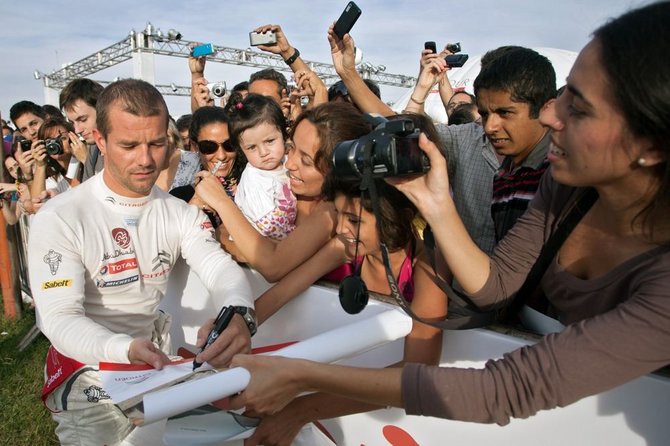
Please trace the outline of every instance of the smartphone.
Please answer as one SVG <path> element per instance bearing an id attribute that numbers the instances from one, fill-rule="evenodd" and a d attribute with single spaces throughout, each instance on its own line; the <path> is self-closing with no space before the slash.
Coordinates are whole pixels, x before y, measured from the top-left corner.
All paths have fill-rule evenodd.
<path id="1" fill-rule="evenodd" d="M 251 47 L 252 46 L 267 45 L 275 45 L 277 42 L 276 36 L 274 32 L 270 31 L 263 33 L 258 33 L 253 31 L 249 33 L 249 39 Z"/>
<path id="2" fill-rule="evenodd" d="M 360 8 L 351 0 L 347 5 L 335 24 L 334 28 L 334 32 L 341 40 L 345 34 L 349 33 L 360 16 L 362 12 Z"/>
<path id="3" fill-rule="evenodd" d="M 437 53 L 436 44 L 434 41 L 426 41 L 424 45 L 424 49 L 433 51 L 431 52 L 433 53 Z"/>
<path id="4" fill-rule="evenodd" d="M 24 139 L 20 141 L 20 145 L 23 152 L 28 151 L 30 150 L 32 145 L 32 141 L 27 139 Z"/>
<path id="5" fill-rule="evenodd" d="M 191 54 L 194 57 L 200 57 L 210 55 L 215 53 L 214 49 L 213 44 L 209 43 L 208 44 L 204 44 L 196 46 L 192 49 Z"/>
<path id="6" fill-rule="evenodd" d="M 447 64 L 450 68 L 462 67 L 468 59 L 469 58 L 468 54 L 451 54 L 453 55 L 448 55 L 444 58 Z"/>

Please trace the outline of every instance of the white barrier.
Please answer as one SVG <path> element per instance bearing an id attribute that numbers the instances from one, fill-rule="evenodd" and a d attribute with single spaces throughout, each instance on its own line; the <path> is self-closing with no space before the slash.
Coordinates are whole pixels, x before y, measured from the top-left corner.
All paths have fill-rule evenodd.
<path id="1" fill-rule="evenodd" d="M 567 407 L 542 412 L 525 420 L 514 420 L 504 427 L 406 415 L 401 409 L 387 409 L 323 421 L 324 425 L 339 445 L 389 446 L 422 445 L 470 445 L 493 444 L 497 446 L 574 445 L 666 445 L 670 436 L 670 424 L 667 416 L 670 400 L 670 378 L 653 375 L 642 377 L 611 391 L 584 399 Z M 372 302 L 360 315 L 350 316 L 340 308 L 336 290 L 314 285 L 262 325 L 253 340 L 254 347 L 301 340 L 360 318 L 366 318 L 388 309 L 387 304 Z M 203 321 L 216 315 L 218 309 L 214 308 L 199 280 L 181 264 L 171 275 L 170 293 L 162 306 L 173 315 L 173 344 L 192 346 L 197 328 Z M 485 361 L 529 343 L 521 339 L 483 329 L 445 332 L 441 365 L 482 368 Z M 381 367 L 399 361 L 402 356 L 402 339 L 343 362 L 354 365 Z M 246 269 L 256 296 L 269 286 L 254 272 Z"/>

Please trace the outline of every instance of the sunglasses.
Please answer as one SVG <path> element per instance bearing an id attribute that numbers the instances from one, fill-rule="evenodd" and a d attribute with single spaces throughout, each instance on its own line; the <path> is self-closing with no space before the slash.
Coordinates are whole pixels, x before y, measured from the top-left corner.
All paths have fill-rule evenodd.
<path id="1" fill-rule="evenodd" d="M 215 153 L 220 146 L 227 152 L 235 152 L 235 149 L 229 139 L 221 143 L 208 140 L 197 141 L 198 150 L 203 154 L 208 155 Z"/>

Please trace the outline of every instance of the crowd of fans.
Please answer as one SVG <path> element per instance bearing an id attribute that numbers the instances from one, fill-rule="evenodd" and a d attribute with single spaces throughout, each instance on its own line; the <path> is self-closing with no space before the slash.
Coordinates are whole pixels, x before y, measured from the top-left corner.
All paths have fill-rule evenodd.
<path id="1" fill-rule="evenodd" d="M 304 61 L 279 25 L 263 25 L 255 31 L 275 33 L 277 44 L 258 48 L 281 56 L 293 72 L 291 81 L 274 69 L 259 70 L 220 98 L 212 95 L 205 75 L 206 57 L 189 57 L 192 114 L 167 119 L 165 140 L 149 142 L 165 150 L 164 156 L 145 155 L 153 160 L 121 171 L 108 142 L 116 124 L 115 101 L 128 101 L 125 111 L 146 120 L 161 113 L 161 100 L 134 107 L 121 87 L 154 96 L 147 85 L 127 83 L 104 88 L 90 79 L 75 79 L 61 91 L 59 108 L 20 101 L 10 109 L 11 124 L 2 121 L 6 176 L 15 181 L 0 184 L 2 210 L 6 223 L 26 225 L 46 210 L 57 217 L 58 196 L 91 182 L 113 179 L 139 195 L 155 198 L 151 185 L 184 201 L 207 217 L 198 225 L 210 231 L 227 256 L 254 269 L 275 285 L 254 301 L 258 324 L 263 322 L 319 278 L 339 283 L 356 273 L 373 293 L 392 294 L 382 251 L 387 250 L 391 271 L 414 313 L 430 322 L 465 316 L 448 299 L 456 292 L 484 311 L 509 305 L 562 220 L 587 189 L 598 193 L 544 266 L 541 303 L 533 318 L 556 318 L 565 328 L 478 371 L 438 368 L 443 332 L 417 321 L 406 339 L 403 363 L 384 371 L 345 371 L 297 361 L 237 355 L 232 362 L 253 371 L 249 389 L 231 400 L 234 406 L 245 406 L 264 418 L 248 444 L 289 444 L 305 423 L 387 405 L 403 406 L 411 413 L 502 424 L 606 390 L 668 364 L 669 359 L 667 286 L 670 275 L 667 163 L 669 97 L 656 88 L 654 72 L 669 74 L 657 34 L 652 40 L 641 31 L 660 23 L 656 33 L 666 35 L 670 5 L 664 1 L 630 13 L 603 26 L 579 56 L 560 97 L 551 61 L 531 49 L 511 45 L 490 50 L 482 59 L 473 94 L 451 89 L 445 57 L 451 51 L 421 51 L 418 80 L 405 111 L 396 115 L 382 99 L 377 85 L 357 73 L 353 38 L 327 31 L 333 62 L 340 80 L 329 87 Z M 362 138 L 374 129 L 364 113 L 377 113 L 391 121 L 407 120 L 421 133 L 415 140 L 430 162 L 428 174 L 407 178 L 373 179 L 379 195 L 379 212 L 374 212 L 370 194 L 361 177 L 345 177 L 333 171 L 333 153 L 340 142 Z M 423 114 L 426 97 L 437 84 L 450 123 L 433 123 Z M 625 54 L 646 51 L 656 67 L 623 86 L 630 60 Z M 223 355 L 223 343 L 204 358 L 215 365 L 231 365 L 232 353 L 248 353 L 246 341 Z M 84 292 L 78 298 L 79 317 L 119 333 L 119 326 L 86 315 L 92 298 Z M 123 180 L 138 173 L 153 177 L 148 189 L 135 189 Z M 78 431 L 63 427 L 72 421 L 59 416 L 62 440 Z M 51 340 L 61 353 L 78 352 L 58 340 Z M 654 110 L 643 109 L 635 97 L 643 94 Z M 42 323 L 51 327 L 59 316 L 51 311 Z M 39 312 L 46 294 L 33 289 Z M 108 428 L 122 433 L 121 441 L 133 428 Z M 607 379 L 593 372 L 601 368 L 611 371 Z M 295 398 L 303 389 L 323 392 Z M 128 352 L 128 361 L 149 357 Z M 506 321 L 517 323 L 516 314 L 506 314 Z M 138 148 L 125 142 L 128 154 Z M 73 359 L 91 365 L 90 357 Z M 129 225 L 141 226 L 143 216 Z"/>

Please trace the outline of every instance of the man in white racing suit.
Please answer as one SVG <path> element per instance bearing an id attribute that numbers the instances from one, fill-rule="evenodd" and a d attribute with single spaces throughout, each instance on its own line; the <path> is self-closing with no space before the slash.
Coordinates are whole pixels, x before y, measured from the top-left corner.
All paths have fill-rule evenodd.
<path id="1" fill-rule="evenodd" d="M 222 250 L 204 213 L 153 186 L 166 157 L 168 113 L 163 97 L 153 86 L 143 81 L 128 79 L 110 84 L 98 98 L 96 142 L 104 157 L 104 170 L 83 184 L 49 201 L 34 218 L 29 237 L 29 262 L 31 285 L 37 309 L 39 327 L 52 343 L 47 357 L 46 380 L 43 398 L 58 424 L 56 431 L 62 444 L 92 445 L 149 444 L 154 440 L 137 435 L 143 428 L 136 429 L 113 403 L 101 387 L 97 370 L 99 361 L 145 364 L 160 368 L 168 362 L 169 344 L 166 337 L 170 319 L 157 309 L 165 293 L 169 274 L 180 255 L 198 275 L 217 304 L 235 306 L 237 313 L 228 327 L 212 346 L 197 357 L 216 366 L 226 366 L 235 353 L 249 351 L 252 325 L 241 314 L 253 313 L 253 300 L 248 282 L 241 268 Z M 203 321 L 205 331 L 212 322 Z"/>

